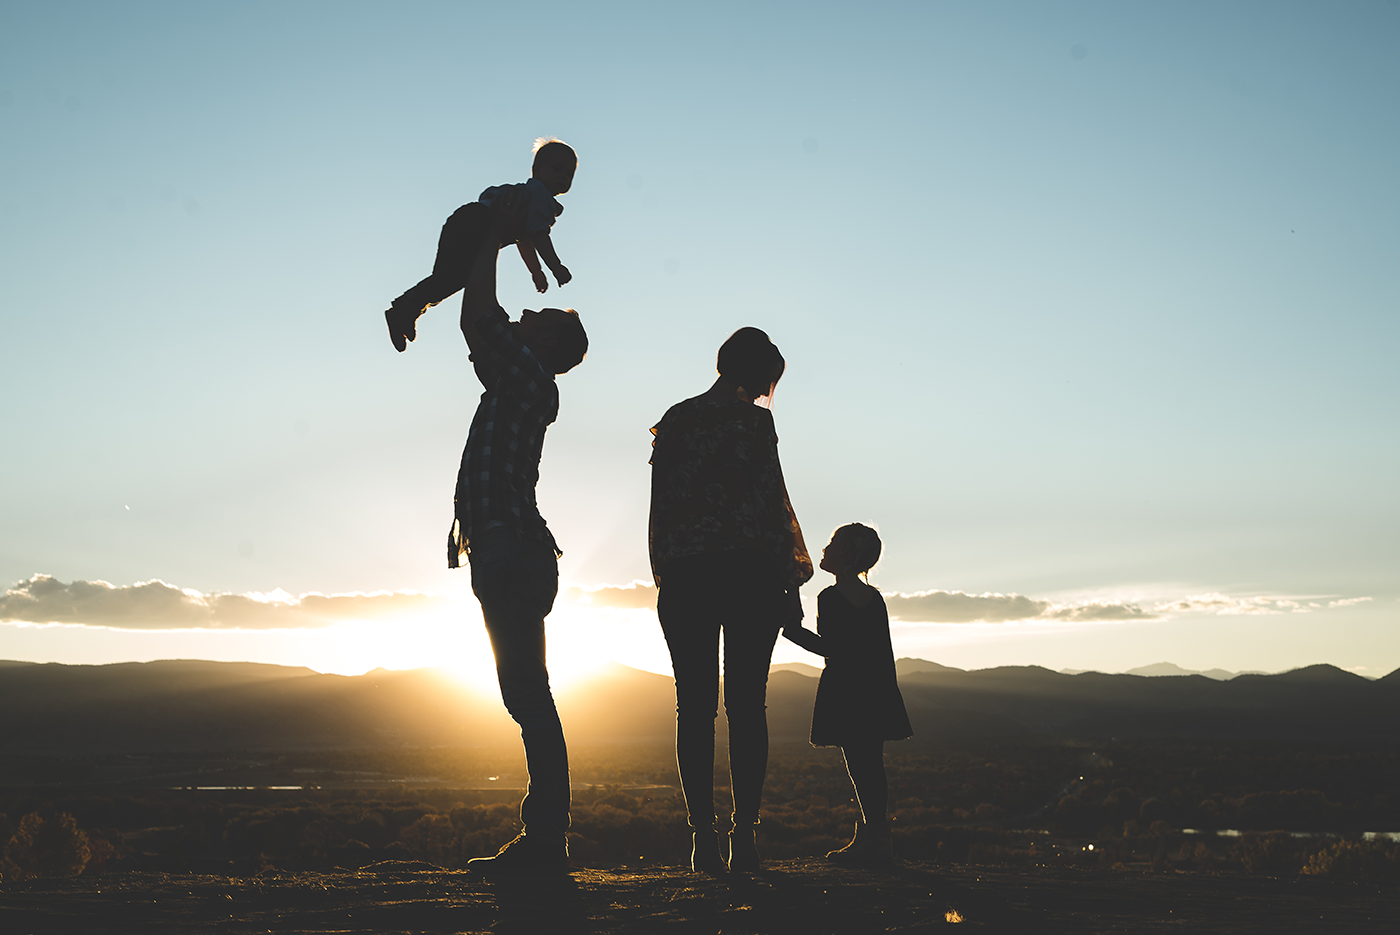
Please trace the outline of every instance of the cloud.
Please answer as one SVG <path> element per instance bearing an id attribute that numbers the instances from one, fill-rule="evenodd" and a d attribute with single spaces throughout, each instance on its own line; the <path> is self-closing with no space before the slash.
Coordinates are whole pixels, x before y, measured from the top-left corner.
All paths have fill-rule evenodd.
<path id="1" fill-rule="evenodd" d="M 1155 616 L 1136 605 L 1101 601 L 1078 603 L 1057 603 L 1034 600 L 1018 594 L 993 594 L 971 595 L 963 592 L 935 590 L 910 594 L 888 593 L 885 598 L 891 617 L 907 622 L 958 623 L 987 622 L 1005 622 L 1034 619 L 1069 621 L 1117 621 L 1151 619 Z M 640 581 L 624 587 L 606 586 L 590 589 L 571 587 L 561 595 L 561 601 L 580 607 L 618 609 L 655 609 L 657 592 L 653 586 Z"/>
<path id="2" fill-rule="evenodd" d="M 1153 619 L 1157 616 L 1134 604 L 1105 601 L 1094 601 L 1078 603 L 1057 603 L 1029 598 L 1022 595 L 993 593 L 971 594 L 960 591 L 933 590 L 909 594 L 894 593 L 884 596 L 891 618 L 907 622 L 946 623 L 1007 622 L 1027 620 L 1090 621 L 1120 621 Z"/>
<path id="3" fill-rule="evenodd" d="M 592 589 L 573 587 L 566 590 L 562 596 L 564 601 L 580 606 L 595 608 L 636 609 L 656 609 L 657 589 L 643 582 L 637 581 L 625 587 L 603 586 Z"/>
<path id="4" fill-rule="evenodd" d="M 1040 615 L 1042 619 L 1085 621 L 1120 621 L 1156 619 L 1161 615 L 1145 610 L 1136 604 L 1106 601 L 1091 601 L 1089 602 L 1053 605 Z"/>
<path id="5" fill-rule="evenodd" d="M 1154 609 L 1159 613 L 1206 613 L 1220 615 L 1265 615 L 1289 612 L 1308 612 L 1303 606 L 1288 598 L 1252 597 L 1234 597 L 1216 593 L 1208 593 L 1157 604 Z"/>
<path id="6" fill-rule="evenodd" d="M 20 582 L 0 596 L 0 622 L 59 623 L 138 630 L 193 629 L 288 629 L 325 627 L 343 620 L 390 620 L 440 604 L 444 598 L 413 592 L 388 592 L 332 594 L 307 593 L 296 598 L 280 589 L 269 593 L 203 593 L 154 580 L 119 587 L 104 581 L 76 581 L 66 584 L 48 575 L 37 575 Z"/>
<path id="7" fill-rule="evenodd" d="M 447 598 L 409 591 L 329 594 L 313 592 L 295 596 L 279 589 L 268 593 L 203 593 L 154 580 L 119 587 L 101 580 L 65 583 L 47 575 L 35 575 L 0 594 L 0 622 L 57 623 L 137 630 L 196 629 L 237 629 L 250 630 L 322 628 L 342 621 L 395 620 L 443 605 Z M 1236 597 L 1217 593 L 1198 594 L 1145 607 L 1131 602 L 1104 600 L 1054 602 L 1014 594 L 931 590 L 913 593 L 888 593 L 884 596 L 892 619 L 907 623 L 1000 623 L 1021 621 L 1124 622 L 1154 620 L 1181 614 L 1248 615 L 1307 613 L 1323 606 L 1310 599 L 1279 596 Z M 657 591 L 652 585 L 638 581 L 627 586 L 571 587 L 561 594 L 560 603 L 591 609 L 655 610 Z M 1342 608 L 1372 600 L 1370 596 L 1326 600 L 1327 608 Z"/>
<path id="8" fill-rule="evenodd" d="M 1310 613 L 1314 610 L 1322 609 L 1324 605 L 1309 597 L 1269 596 L 1236 597 L 1217 593 L 1208 593 L 1190 596 L 1154 605 L 1153 610 L 1159 615 L 1169 615 L 1187 613 L 1200 613 L 1226 616 L 1241 615 L 1257 616 L 1290 613 Z M 1325 607 L 1330 608 L 1348 607 L 1373 600 L 1368 596 L 1327 600 Z"/>

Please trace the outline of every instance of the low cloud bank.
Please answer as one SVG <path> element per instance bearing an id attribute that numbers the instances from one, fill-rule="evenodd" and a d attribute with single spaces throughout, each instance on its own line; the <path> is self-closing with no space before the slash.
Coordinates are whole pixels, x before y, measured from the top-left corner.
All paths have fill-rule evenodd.
<path id="1" fill-rule="evenodd" d="M 280 590 L 269 593 L 205 593 L 176 587 L 157 579 L 119 587 L 101 580 L 65 583 L 47 575 L 36 575 L 11 587 L 0 598 L 0 622 L 61 623 L 136 630 L 197 629 L 293 629 L 325 627 L 344 620 L 382 620 L 422 611 L 441 602 L 444 598 L 413 592 L 389 592 L 332 594 L 310 593 L 295 597 Z"/>
<path id="2" fill-rule="evenodd" d="M 1316 609 L 1346 607 L 1372 600 L 1368 597 L 1341 598 L 1235 597 L 1215 593 L 1195 595 L 1144 607 L 1138 603 L 1106 600 L 1059 602 L 1033 599 L 1019 594 L 984 593 L 972 594 L 960 591 L 931 590 L 913 593 L 888 592 L 884 596 L 891 618 L 906 623 L 996 623 L 1026 621 L 1117 622 L 1158 620 L 1183 614 L 1242 615 L 1306 613 Z M 561 595 L 561 602 L 581 607 L 620 609 L 655 609 L 657 589 L 648 584 L 637 582 L 625 587 L 605 586 L 594 589 L 570 588 Z"/>
<path id="3" fill-rule="evenodd" d="M 1145 610 L 1136 604 L 1101 601 L 1057 604 L 1049 601 L 1032 599 L 1022 595 L 993 593 L 970 594 L 960 591 L 933 590 L 911 594 L 894 593 L 884 596 L 891 617 L 905 622 L 954 623 L 1008 622 L 1030 620 L 1087 621 L 1120 621 L 1156 619 L 1159 615 Z"/>
<path id="4" fill-rule="evenodd" d="M 1347 607 L 1371 601 L 1369 596 L 1334 599 L 1276 596 L 1236 597 L 1210 592 L 1156 605 L 1156 610 L 1161 613 L 1210 613 L 1220 615 L 1265 615 L 1289 613 L 1307 613 L 1317 609 Z"/>
<path id="5" fill-rule="evenodd" d="M 318 628 L 349 620 L 393 620 L 441 606 L 448 598 L 414 592 L 389 592 L 291 595 L 279 589 L 269 593 L 203 593 L 154 580 L 119 587 L 101 580 L 65 583 L 47 575 L 35 575 L 0 594 L 0 622 L 57 623 L 137 630 L 198 629 L 235 629 L 256 630 Z M 1116 622 L 1157 620 L 1184 614 L 1239 615 L 1306 613 L 1319 609 L 1347 607 L 1372 600 L 1368 598 L 1237 597 L 1216 593 L 1200 594 L 1143 607 L 1136 603 L 1112 601 L 1055 602 L 1011 594 L 932 590 L 908 594 L 893 592 L 884 595 L 891 618 L 906 623 L 1002 623 L 1023 621 Z M 626 587 L 569 588 L 560 595 L 559 604 L 592 609 L 655 610 L 657 591 L 651 584 L 636 582 Z"/>
<path id="6" fill-rule="evenodd" d="M 1109 602 L 1093 602 L 1062 604 L 1034 600 L 1018 594 L 989 594 L 973 595 L 958 591 L 927 591 L 914 594 L 886 593 L 885 599 L 892 618 L 909 622 L 957 623 L 988 622 L 1006 622 L 1036 619 L 1090 621 L 1107 621 L 1152 619 L 1156 616 L 1135 605 Z M 625 587 L 605 586 L 594 589 L 570 588 L 560 597 L 563 601 L 582 607 L 620 609 L 655 609 L 657 589 L 640 581 Z"/>

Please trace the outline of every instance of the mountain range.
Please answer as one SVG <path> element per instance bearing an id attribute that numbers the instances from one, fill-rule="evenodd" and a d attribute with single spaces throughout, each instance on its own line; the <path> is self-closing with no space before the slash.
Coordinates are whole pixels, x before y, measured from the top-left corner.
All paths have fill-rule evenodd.
<path id="1" fill-rule="evenodd" d="M 324 675 L 309 669 L 260 664 L 175 660 L 95 666 L 0 662 L 0 755 L 37 754 L 84 755 L 183 750 L 316 749 L 402 746 L 479 746 L 517 742 L 518 732 L 495 695 L 468 688 L 441 669 L 377 670 L 358 676 Z M 1400 741 L 1400 670 L 1373 681 L 1327 664 L 1271 675 L 1239 675 L 1225 682 L 1203 675 L 1145 677 L 1087 672 L 1070 675 L 1031 665 L 966 671 L 922 660 L 902 659 L 897 667 L 917 744 L 982 738 L 1005 740 L 1168 738 Z M 674 696 L 671 678 L 613 664 L 557 693 L 566 732 L 572 743 L 669 741 L 674 732 Z M 817 682 L 815 670 L 795 664 L 776 667 L 769 678 L 770 735 L 777 741 L 805 741 Z"/>

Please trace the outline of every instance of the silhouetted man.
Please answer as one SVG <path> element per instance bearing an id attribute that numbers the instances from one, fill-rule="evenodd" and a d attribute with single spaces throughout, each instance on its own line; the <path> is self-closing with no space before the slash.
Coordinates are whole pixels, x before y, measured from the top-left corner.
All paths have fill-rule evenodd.
<path id="1" fill-rule="evenodd" d="M 473 260 L 464 293 L 461 326 L 477 376 L 484 387 L 463 454 L 456 488 L 455 518 L 449 538 L 449 567 L 457 567 L 461 554 L 468 554 L 474 592 L 479 600 L 494 653 L 503 700 L 513 719 L 520 725 L 530 782 L 520 810 L 524 831 L 492 857 L 473 859 L 468 867 L 483 870 L 545 870 L 566 868 L 570 796 L 566 744 L 548 680 L 544 618 L 550 613 L 557 592 L 559 548 L 537 508 L 535 492 L 545 432 L 559 411 L 555 376 L 575 367 L 587 351 L 587 337 L 575 311 L 563 309 L 523 310 L 518 322 L 512 322 L 495 297 L 498 245 L 511 242 L 524 221 L 526 199 L 516 185 L 499 197 L 494 208 L 469 204 L 493 229 Z"/>

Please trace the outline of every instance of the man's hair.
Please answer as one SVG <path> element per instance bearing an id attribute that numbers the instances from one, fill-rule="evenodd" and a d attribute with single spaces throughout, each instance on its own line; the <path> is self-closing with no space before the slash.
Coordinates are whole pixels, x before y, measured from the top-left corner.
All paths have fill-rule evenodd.
<path id="1" fill-rule="evenodd" d="M 532 164 L 532 170 L 539 165 L 542 159 L 546 159 L 568 157 L 577 166 L 578 158 L 574 149 L 562 141 L 556 138 L 539 137 L 535 141 L 533 149 L 534 158 Z"/>
<path id="2" fill-rule="evenodd" d="M 751 327 L 744 327 L 733 333 L 720 348 L 717 357 L 717 369 L 720 375 L 733 379 L 748 392 L 751 398 L 767 395 L 785 371 L 785 361 L 778 349 L 763 330 Z"/>
<path id="3" fill-rule="evenodd" d="M 566 313 L 566 318 L 557 319 L 558 323 L 551 328 L 552 333 L 556 336 L 557 342 L 551 350 L 549 363 L 555 375 L 566 373 L 582 361 L 586 355 L 588 348 L 588 337 L 577 312 L 571 308 L 554 310 Z"/>
<path id="4" fill-rule="evenodd" d="M 871 567 L 878 562 L 882 551 L 882 543 L 876 530 L 861 523 L 851 523 L 838 528 L 833 535 L 833 541 L 838 537 L 849 540 L 851 551 L 851 560 L 855 571 L 859 574 L 867 573 Z"/>

